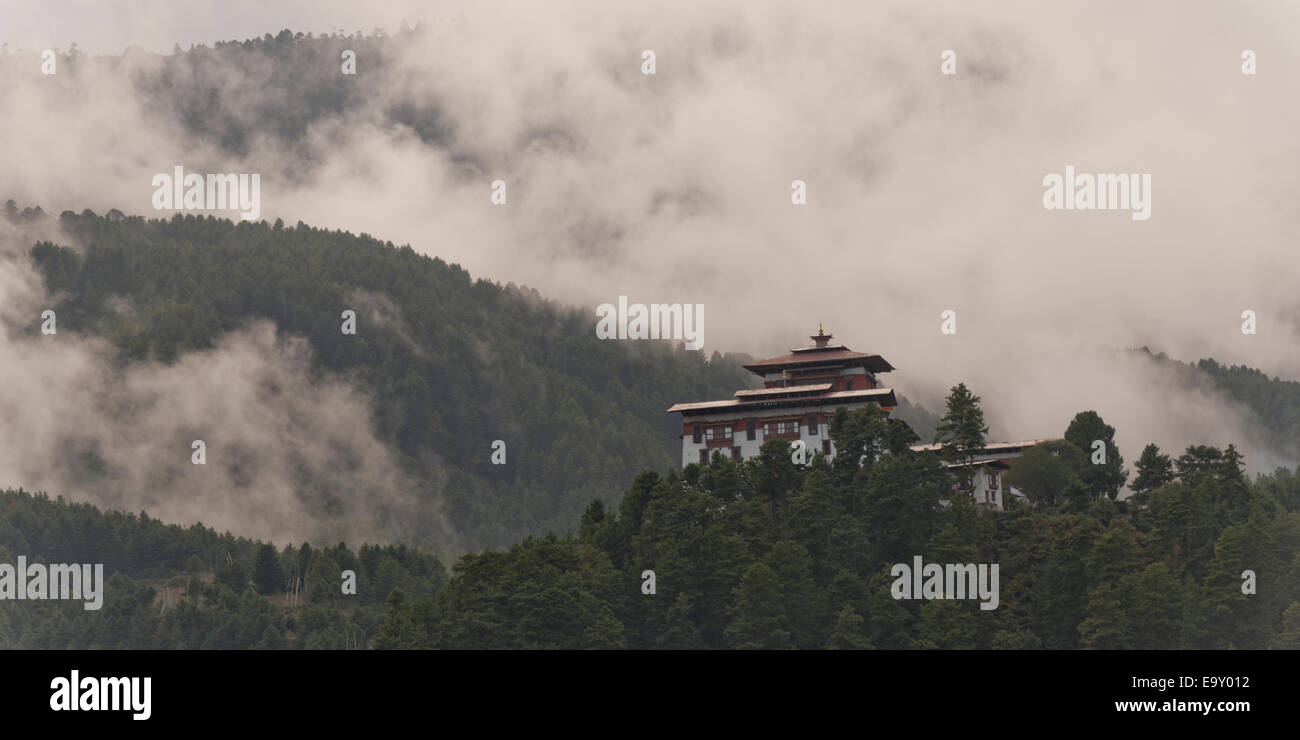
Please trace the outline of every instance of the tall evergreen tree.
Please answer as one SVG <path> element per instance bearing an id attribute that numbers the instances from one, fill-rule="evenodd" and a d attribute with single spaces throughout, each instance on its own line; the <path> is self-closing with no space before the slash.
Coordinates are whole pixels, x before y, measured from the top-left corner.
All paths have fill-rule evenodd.
<path id="1" fill-rule="evenodd" d="M 283 577 L 278 556 L 274 546 L 270 544 L 264 544 L 259 547 L 253 571 L 253 582 L 258 592 L 265 595 L 282 592 L 284 588 Z"/>
<path id="2" fill-rule="evenodd" d="M 1138 494 L 1144 494 L 1171 482 L 1174 478 L 1172 459 L 1167 455 L 1161 454 L 1157 445 L 1152 442 L 1144 448 L 1136 464 L 1137 475 L 1131 488 Z"/>
<path id="3" fill-rule="evenodd" d="M 751 566 L 745 573 L 735 592 L 731 621 L 724 632 L 728 646 L 737 649 L 782 649 L 795 647 L 785 612 L 781 581 L 777 573 L 761 561 Z"/>
<path id="4" fill-rule="evenodd" d="M 1205 445 L 1193 445 L 1186 448 L 1185 452 L 1175 462 L 1176 469 L 1178 478 L 1190 487 L 1196 487 L 1207 477 L 1221 470 L 1223 459 L 1223 452 L 1219 448 Z"/>
<path id="5" fill-rule="evenodd" d="M 1300 650 L 1300 601 L 1293 601 L 1284 612 L 1281 630 L 1276 639 L 1276 646 L 1281 649 Z"/>
<path id="6" fill-rule="evenodd" d="M 683 650 L 700 649 L 704 646 L 700 633 L 692 622 L 690 598 L 684 593 L 678 593 L 668 611 L 664 626 L 656 633 L 654 645 L 657 649 Z"/>
<path id="7" fill-rule="evenodd" d="M 946 401 L 947 410 L 936 430 L 935 442 L 942 444 L 947 459 L 960 459 L 962 451 L 983 448 L 988 430 L 985 424 L 983 412 L 979 405 L 980 397 L 973 395 L 963 382 L 951 388 Z"/>
<path id="8" fill-rule="evenodd" d="M 864 620 L 850 605 L 846 604 L 838 612 L 829 638 L 825 648 L 830 649 L 871 649 L 873 646 L 863 630 Z"/>
<path id="9" fill-rule="evenodd" d="M 975 471 L 974 466 L 968 464 L 973 458 L 973 453 L 984 446 L 988 429 L 984 422 L 983 412 L 979 405 L 980 397 L 973 395 L 963 382 L 951 388 L 946 401 L 947 411 L 936 428 L 935 441 L 941 445 L 940 456 L 944 461 L 962 464 L 951 471 L 961 491 L 970 491 Z"/>
<path id="10" fill-rule="evenodd" d="M 1082 451 L 1088 463 L 1081 469 L 1081 478 L 1095 497 L 1107 496 L 1112 500 L 1116 499 L 1129 474 L 1123 467 L 1123 460 L 1114 440 L 1115 429 L 1109 425 L 1093 410 L 1077 413 L 1065 432 L 1065 439 Z M 1103 444 L 1099 450 L 1096 444 L 1099 440 Z"/>

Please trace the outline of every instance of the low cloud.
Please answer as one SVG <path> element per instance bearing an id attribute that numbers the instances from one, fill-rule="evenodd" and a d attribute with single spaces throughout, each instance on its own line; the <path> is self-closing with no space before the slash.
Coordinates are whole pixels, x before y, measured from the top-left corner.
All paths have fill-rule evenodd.
<path id="1" fill-rule="evenodd" d="M 45 336 L 37 330 L 45 301 L 43 286 L 10 232 L 0 253 L 0 358 L 0 410 L 0 485 L 40 490 L 109 508 L 150 514 L 171 523 L 197 522 L 244 536 L 287 542 L 353 543 L 419 538 L 450 550 L 457 543 L 440 509 L 439 496 L 402 473 L 390 449 L 374 436 L 369 399 L 341 380 L 317 376 L 310 369 L 310 350 L 305 339 L 278 335 L 272 323 L 259 322 L 225 335 L 214 349 L 185 354 L 173 364 L 146 362 L 121 365 L 113 361 L 117 351 L 105 341 L 64 330 Z M 206 444 L 206 465 L 192 464 L 192 443 L 199 439 Z"/>

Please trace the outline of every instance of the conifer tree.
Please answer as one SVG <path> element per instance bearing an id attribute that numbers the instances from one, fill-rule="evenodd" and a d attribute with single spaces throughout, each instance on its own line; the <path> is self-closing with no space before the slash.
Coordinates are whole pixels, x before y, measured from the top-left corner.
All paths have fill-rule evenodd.
<path id="1" fill-rule="evenodd" d="M 253 582 L 258 592 L 265 595 L 279 592 L 283 590 L 283 578 L 277 553 L 273 545 L 263 543 L 259 548 L 253 571 Z"/>
<path id="2" fill-rule="evenodd" d="M 1137 475 L 1132 486 L 1133 490 L 1138 494 L 1143 494 L 1160 487 L 1170 482 L 1174 479 L 1172 459 L 1167 455 L 1161 454 L 1157 445 L 1150 443 L 1144 448 L 1136 464 Z"/>
<path id="3" fill-rule="evenodd" d="M 829 638 L 826 645 L 826 649 L 873 649 L 872 644 L 863 631 L 864 620 L 850 605 L 846 604 L 838 612 Z"/>
<path id="4" fill-rule="evenodd" d="M 958 459 L 960 452 L 983 447 L 985 443 L 988 429 L 984 422 L 983 412 L 979 405 L 980 397 L 973 395 L 963 382 L 951 388 L 947 401 L 947 410 L 936 430 L 935 442 L 942 444 L 948 459 Z"/>
<path id="5" fill-rule="evenodd" d="M 1284 612 L 1282 628 L 1276 639 L 1276 646 L 1281 649 L 1300 650 L 1300 601 L 1293 601 Z"/>
<path id="6" fill-rule="evenodd" d="M 943 460 L 954 463 L 968 463 L 976 450 L 984 446 L 988 429 L 984 422 L 983 412 L 979 405 L 980 397 L 973 395 L 962 382 L 952 388 L 947 399 L 947 410 L 936 430 L 935 442 L 942 445 L 940 454 Z M 961 490 L 969 490 L 975 472 L 973 466 L 963 465 L 953 473 Z"/>
<path id="7" fill-rule="evenodd" d="M 704 645 L 700 634 L 691 619 L 691 606 L 689 597 L 684 593 L 678 593 L 667 613 L 665 623 L 656 636 L 654 646 L 658 649 L 680 650 L 701 649 Z"/>
<path id="8" fill-rule="evenodd" d="M 1115 429 L 1109 425 L 1093 410 L 1077 413 L 1063 436 L 1085 454 L 1086 463 L 1081 470 L 1081 478 L 1095 497 L 1107 496 L 1115 501 L 1129 474 L 1123 467 L 1123 459 L 1114 441 Z M 1104 443 L 1100 450 L 1096 448 L 1097 440 Z"/>
<path id="9" fill-rule="evenodd" d="M 732 617 L 724 633 L 728 647 L 735 649 L 785 649 L 794 647 L 783 605 L 780 580 L 776 572 L 762 562 L 757 562 L 747 570 L 735 592 L 731 613 Z"/>

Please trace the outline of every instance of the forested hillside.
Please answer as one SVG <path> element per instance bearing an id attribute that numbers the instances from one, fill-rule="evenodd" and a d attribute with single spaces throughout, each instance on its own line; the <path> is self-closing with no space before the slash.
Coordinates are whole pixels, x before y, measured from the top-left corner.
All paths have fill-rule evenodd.
<path id="1" fill-rule="evenodd" d="M 267 139 L 274 149 L 291 152 L 302 169 L 284 173 L 291 177 L 307 174 L 321 159 L 321 147 L 330 145 L 330 138 L 310 137 L 307 132 L 313 125 L 332 119 L 412 131 L 424 144 L 449 149 L 461 132 L 450 129 L 436 99 L 418 94 L 426 80 L 398 63 L 405 49 L 422 35 L 438 33 L 424 25 L 389 36 L 382 32 L 314 35 L 284 30 L 258 38 L 201 45 L 184 50 L 177 46 L 169 57 L 156 57 L 132 78 L 135 88 L 158 112 L 173 119 L 188 135 L 236 156 L 248 155 L 253 138 Z M 358 83 L 339 73 L 339 56 L 346 48 L 363 60 L 359 74 L 369 79 L 400 79 L 391 89 L 408 91 L 399 100 L 386 97 L 389 87 Z M 470 170 L 479 164 L 462 152 L 457 155 L 458 164 Z M 258 80 L 255 91 L 236 82 L 240 80 Z"/>
<path id="2" fill-rule="evenodd" d="M 440 490 L 451 521 L 466 548 L 505 545 L 525 535 L 572 529 L 588 501 L 621 489 L 639 470 L 669 468 L 680 461 L 679 421 L 664 410 L 676 401 L 727 397 L 756 380 L 738 365 L 747 358 L 688 351 L 664 342 L 621 342 L 597 340 L 591 314 L 544 301 L 534 293 L 472 278 L 462 269 L 371 238 L 298 226 L 293 228 L 180 215 L 168 221 L 66 213 L 57 220 L 72 246 L 43 241 L 30 250 L 57 310 L 59 331 L 105 335 L 118 347 L 120 362 L 175 361 L 184 353 L 213 347 L 224 334 L 259 319 L 273 321 L 281 334 L 304 337 L 311 343 L 313 370 L 343 378 L 372 398 L 373 418 L 354 421 L 374 426 L 380 439 L 397 450 L 406 471 Z M 356 334 L 342 333 L 344 309 L 356 311 Z M 505 464 L 492 464 L 493 441 L 505 442 Z M 68 462 L 94 473 L 95 459 Z"/>
<path id="3" fill-rule="evenodd" d="M 1244 403 L 1254 412 L 1268 438 L 1275 441 L 1279 451 L 1294 458 L 1300 458 L 1300 382 L 1283 380 L 1275 376 L 1270 378 L 1259 370 L 1243 366 L 1224 366 L 1212 359 L 1199 360 L 1194 367 L 1209 377 L 1217 388 L 1235 400 Z"/>
<path id="4" fill-rule="evenodd" d="M 405 546 L 362 546 L 354 551 L 342 544 L 324 549 L 290 545 L 281 549 L 198 525 L 183 527 L 165 524 L 142 513 L 103 512 L 94 507 L 16 490 L 0 491 L 0 563 L 14 564 L 17 556 L 44 563 L 100 563 L 104 564 L 103 608 L 86 611 L 81 600 L 0 602 L 0 648 L 43 649 L 127 648 L 138 649 L 342 649 L 367 646 L 383 623 L 385 597 L 394 589 L 430 599 L 446 581 L 446 570 L 436 557 Z M 357 580 L 356 594 L 344 597 L 341 586 L 343 570 L 353 570 Z"/>
<path id="5" fill-rule="evenodd" d="M 1250 431 L 1255 437 L 1252 442 L 1255 447 L 1266 449 L 1285 461 L 1300 461 L 1300 382 L 1269 376 L 1257 369 L 1241 365 L 1222 365 L 1211 357 L 1192 362 L 1182 362 L 1147 347 L 1141 347 L 1136 353 L 1160 365 L 1174 369 L 1181 385 L 1219 396 L 1238 405 Z"/>

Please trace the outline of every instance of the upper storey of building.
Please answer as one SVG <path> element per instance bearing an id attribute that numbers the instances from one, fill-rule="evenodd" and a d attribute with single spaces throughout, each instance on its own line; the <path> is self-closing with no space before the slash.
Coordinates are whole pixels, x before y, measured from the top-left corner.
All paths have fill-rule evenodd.
<path id="1" fill-rule="evenodd" d="M 877 373 L 893 371 L 893 367 L 879 355 L 854 352 L 840 344 L 831 344 L 832 336 L 819 326 L 818 333 L 811 336 L 814 345 L 793 349 L 789 354 L 747 364 L 743 367 L 764 378 L 764 388 L 738 391 L 728 400 L 676 404 L 667 411 L 692 416 L 734 412 L 773 411 L 795 407 L 852 404 L 871 401 L 889 410 L 897 403 L 892 390 L 881 386 L 876 377 Z"/>
<path id="2" fill-rule="evenodd" d="M 819 325 L 818 333 L 809 337 L 814 341 L 813 345 L 794 349 L 788 354 L 743 365 L 747 369 L 762 377 L 766 388 L 779 388 L 803 385 L 833 383 L 833 391 L 869 389 L 880 387 L 875 374 L 895 370 L 881 355 L 855 352 L 840 344 L 832 344 L 833 335 L 828 333 Z"/>

